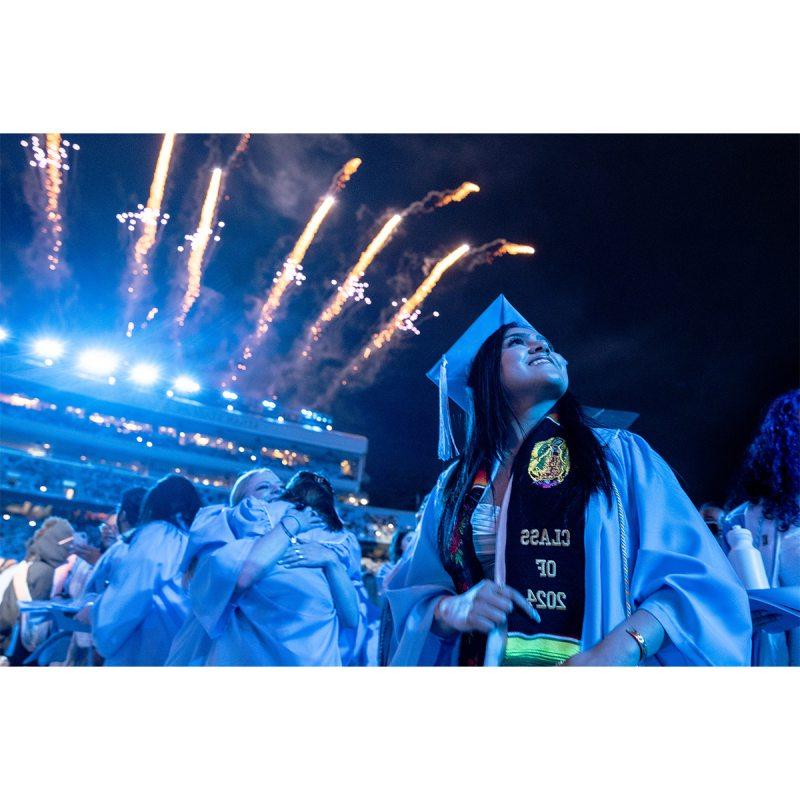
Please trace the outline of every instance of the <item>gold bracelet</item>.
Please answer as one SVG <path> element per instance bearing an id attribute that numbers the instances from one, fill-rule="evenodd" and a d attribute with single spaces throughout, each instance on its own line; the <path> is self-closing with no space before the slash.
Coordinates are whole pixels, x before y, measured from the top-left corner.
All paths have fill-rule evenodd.
<path id="1" fill-rule="evenodd" d="M 628 634 L 635 640 L 639 648 L 640 653 L 639 664 L 648 657 L 645 637 L 636 630 L 631 628 L 624 631 Z"/>

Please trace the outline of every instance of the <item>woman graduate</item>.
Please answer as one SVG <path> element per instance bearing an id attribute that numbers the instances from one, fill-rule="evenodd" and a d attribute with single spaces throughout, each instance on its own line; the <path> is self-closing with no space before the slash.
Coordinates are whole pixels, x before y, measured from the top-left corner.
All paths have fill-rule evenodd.
<path id="1" fill-rule="evenodd" d="M 723 520 L 723 531 L 739 525 L 753 532 L 753 540 L 762 557 L 770 587 L 800 587 L 800 390 L 793 390 L 779 397 L 770 405 L 757 435 L 748 448 L 735 490 L 728 505 L 734 506 Z M 800 666 L 800 628 L 768 633 L 764 628 L 770 623 L 769 615 L 756 615 L 753 654 L 753 664 L 759 666 Z"/>
<path id="2" fill-rule="evenodd" d="M 173 638 L 189 614 L 188 602 L 183 589 L 180 568 L 188 541 L 187 533 L 201 505 L 199 494 L 192 483 L 184 477 L 172 475 L 164 478 L 149 490 L 142 503 L 139 525 L 134 531 L 122 560 L 111 572 L 107 587 L 75 617 L 80 620 L 88 618 L 95 647 L 104 658 L 106 666 L 159 666 L 165 663 Z"/>
<path id="3" fill-rule="evenodd" d="M 264 468 L 241 476 L 232 492 L 231 506 L 214 506 L 202 510 L 192 528 L 190 545 L 185 557 L 192 614 L 174 642 L 168 665 L 267 666 L 342 665 L 339 631 L 359 625 L 358 593 L 348 575 L 351 557 L 349 534 L 342 533 L 342 524 L 333 505 L 333 491 L 327 480 L 312 472 L 302 471 L 293 477 L 282 492 L 278 476 Z"/>
<path id="4" fill-rule="evenodd" d="M 394 574 L 387 591 L 398 639 L 392 665 L 638 665 L 746 665 L 749 660 L 750 623 L 747 598 L 727 560 L 666 463 L 640 437 L 625 431 L 588 427 L 568 386 L 566 362 L 546 339 L 500 295 L 428 374 L 440 389 L 440 458 L 449 458 L 452 442 L 447 405 L 449 395 L 467 414 L 466 452 L 441 475 L 424 515 L 412 557 Z"/>

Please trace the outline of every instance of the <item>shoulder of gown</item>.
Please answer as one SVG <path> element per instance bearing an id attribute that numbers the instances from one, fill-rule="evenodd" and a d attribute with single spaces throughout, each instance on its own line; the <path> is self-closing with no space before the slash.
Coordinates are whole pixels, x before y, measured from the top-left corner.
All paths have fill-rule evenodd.
<path id="1" fill-rule="evenodd" d="M 726 556 L 667 462 L 640 435 L 624 430 L 607 439 L 610 454 L 609 465 L 615 485 L 619 489 L 630 531 L 632 557 L 631 594 L 634 607 L 647 610 L 662 624 L 669 640 L 657 657 L 662 663 L 708 665 L 745 665 L 749 663 L 751 628 L 748 599 Z"/>

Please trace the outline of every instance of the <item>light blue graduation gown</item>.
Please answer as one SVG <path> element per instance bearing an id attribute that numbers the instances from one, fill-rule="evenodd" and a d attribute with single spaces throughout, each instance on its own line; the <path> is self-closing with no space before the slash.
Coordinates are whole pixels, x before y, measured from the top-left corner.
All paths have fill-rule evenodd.
<path id="1" fill-rule="evenodd" d="M 92 636 L 97 649 L 104 657 L 106 666 L 159 666 L 165 663 L 174 637 L 185 621 L 189 612 L 188 600 L 182 587 L 181 565 L 188 542 L 187 533 L 167 522 L 155 521 L 137 528 L 124 556 L 120 549 L 115 555 L 123 555 L 116 567 L 112 566 L 109 584 L 97 599 L 91 609 Z"/>
<path id="2" fill-rule="evenodd" d="M 237 591 L 237 580 L 255 542 L 277 522 L 276 504 L 247 497 L 235 507 L 214 506 L 201 509 L 192 527 L 185 565 L 194 564 L 188 590 L 192 609 L 191 616 L 176 638 L 168 661 L 168 665 L 251 666 L 341 666 L 343 662 L 339 646 L 340 626 L 329 583 L 322 568 L 273 566 L 245 591 Z M 353 567 L 350 559 L 354 554 L 351 534 L 332 532 L 321 528 L 299 534 L 299 541 L 316 540 L 333 550 L 351 574 Z"/>
<path id="3" fill-rule="evenodd" d="M 667 638 L 658 653 L 644 663 L 651 665 L 749 665 L 751 628 L 747 596 L 722 551 L 665 461 L 640 437 L 627 431 L 594 429 L 606 453 L 612 481 L 619 492 L 628 542 L 631 610 L 646 609 L 663 625 Z M 396 647 L 391 665 L 457 665 L 459 636 L 444 638 L 431 631 L 435 603 L 445 594 L 455 594 L 454 584 L 438 558 L 437 527 L 443 507 L 442 490 L 451 465 L 440 477 L 431 502 L 427 505 L 412 556 L 392 577 L 386 592 L 395 623 Z M 594 492 L 587 504 L 584 537 L 586 559 L 585 578 L 586 597 L 582 635 L 582 650 L 591 648 L 626 619 L 625 588 L 620 533 L 620 518 L 616 500 Z"/>
<path id="4" fill-rule="evenodd" d="M 101 556 L 95 565 L 85 585 L 85 594 L 98 594 L 103 592 L 110 583 L 112 577 L 127 553 L 128 543 L 118 538 Z"/>

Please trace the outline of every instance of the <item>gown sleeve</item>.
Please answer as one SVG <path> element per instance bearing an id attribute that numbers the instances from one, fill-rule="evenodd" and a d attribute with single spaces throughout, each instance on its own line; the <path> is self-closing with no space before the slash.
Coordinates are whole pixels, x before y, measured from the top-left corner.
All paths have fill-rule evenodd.
<path id="1" fill-rule="evenodd" d="M 191 566 L 192 574 L 188 588 L 189 601 L 194 615 L 212 639 L 221 635 L 226 628 L 229 617 L 235 607 L 239 575 L 258 538 L 272 529 L 275 515 L 267 504 L 253 498 L 247 498 L 235 507 L 213 506 L 200 510 L 190 533 L 190 545 L 185 563 Z"/>
<path id="2" fill-rule="evenodd" d="M 90 574 L 85 586 L 84 595 L 98 594 L 105 590 L 111 578 L 113 566 L 120 556 L 123 550 L 127 545 L 120 540 L 117 540 L 103 553 Z"/>
<path id="3" fill-rule="evenodd" d="M 183 545 L 179 536 L 165 536 L 166 523 L 154 522 L 142 527 L 129 547 L 126 555 L 123 569 L 114 570 L 109 585 L 92 606 L 90 614 L 93 638 L 98 651 L 108 659 L 126 642 L 148 615 L 154 605 L 154 596 L 161 586 L 175 578 L 176 565 L 181 563 Z"/>
<path id="4" fill-rule="evenodd" d="M 634 609 L 646 609 L 662 624 L 668 639 L 655 658 L 662 664 L 723 665 L 748 665 L 750 660 L 751 626 L 748 599 L 725 555 L 667 464 L 642 438 L 627 432 L 620 440 L 626 466 L 628 507 L 633 537 L 639 536 L 631 577 L 631 592 Z"/>
<path id="5" fill-rule="evenodd" d="M 339 634 L 339 648 L 344 666 L 359 664 L 368 631 L 368 595 L 363 582 L 361 567 L 361 549 L 356 536 L 350 532 L 343 532 L 336 542 L 322 542 L 336 553 L 356 591 L 358 607 L 358 624 L 353 628 L 340 627 Z"/>
<path id="6" fill-rule="evenodd" d="M 438 551 L 438 523 L 442 505 L 442 491 L 447 475 L 446 471 L 440 478 L 433 496 L 426 506 L 420 525 L 420 533 L 413 545 L 411 557 L 401 562 L 389 580 L 385 594 L 391 610 L 396 648 L 391 660 L 392 666 L 441 665 L 457 664 L 460 636 L 442 637 L 432 630 L 434 609 L 441 596 L 456 594 L 452 580 L 442 565 Z"/>

